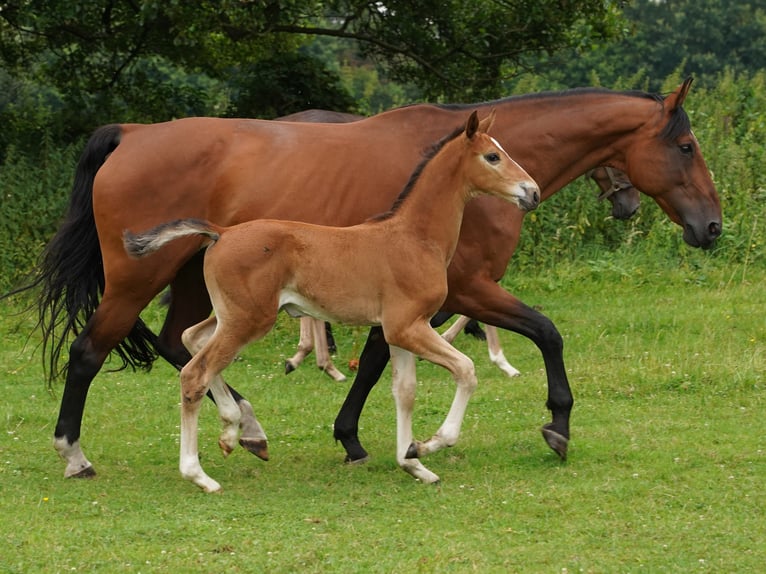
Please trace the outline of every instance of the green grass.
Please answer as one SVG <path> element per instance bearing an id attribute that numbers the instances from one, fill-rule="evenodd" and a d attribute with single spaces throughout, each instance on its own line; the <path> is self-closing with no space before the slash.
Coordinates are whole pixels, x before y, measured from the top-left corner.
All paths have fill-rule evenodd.
<path id="1" fill-rule="evenodd" d="M 50 443 L 62 386 L 46 390 L 30 320 L 10 316 L 17 307 L 0 307 L 2 398 L 0 448 L 0 572 L 760 572 L 766 559 L 766 436 L 764 379 L 766 371 L 766 271 L 728 267 L 703 261 L 663 270 L 616 259 L 582 261 L 531 277 L 506 279 L 523 301 L 539 306 L 555 321 L 565 339 L 565 356 L 575 399 L 569 460 L 562 464 L 543 441 L 538 428 L 548 420 L 542 359 L 533 344 L 512 333 L 502 333 L 507 357 L 524 375 L 510 381 L 489 365 L 484 345 L 460 335 L 456 344 L 475 358 L 480 384 L 469 407 L 459 444 L 424 461 L 443 479 L 439 487 L 420 485 L 396 467 L 395 422 L 389 372 L 372 394 L 363 415 L 361 437 L 373 457 L 366 466 L 344 467 L 342 448 L 332 441 L 331 424 L 348 386 L 317 374 L 310 362 L 287 378 L 281 364 L 297 342 L 298 323 L 285 318 L 263 343 L 248 348 L 227 373 L 228 380 L 251 399 L 270 439 L 271 462 L 263 463 L 240 449 L 224 461 L 216 448 L 218 424 L 212 404 L 202 408 L 200 439 L 203 466 L 225 488 L 221 495 L 206 495 L 180 478 L 177 469 L 179 430 L 177 373 L 160 362 L 151 373 L 101 373 L 93 383 L 84 421 L 83 446 L 99 474 L 94 480 L 67 480 Z M 423 439 L 437 429 L 448 408 L 454 388 L 442 371 L 420 362 L 415 434 Z M 366 330 L 338 328 L 340 367 L 363 345 Z M 146 318 L 156 326 L 161 311 L 150 308 Z"/>

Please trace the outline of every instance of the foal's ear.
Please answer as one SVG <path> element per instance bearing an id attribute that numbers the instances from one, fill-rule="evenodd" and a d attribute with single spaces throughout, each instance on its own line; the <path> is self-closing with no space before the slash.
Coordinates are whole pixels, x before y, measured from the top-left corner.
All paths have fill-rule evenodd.
<path id="1" fill-rule="evenodd" d="M 472 112 L 467 121 L 465 129 L 465 134 L 468 140 L 473 138 L 477 131 L 479 127 L 478 115 L 476 111 Z"/>
<path id="2" fill-rule="evenodd" d="M 668 111 L 672 112 L 681 107 L 690 89 L 693 79 L 692 77 L 688 77 L 677 90 L 669 95 L 665 99 L 665 103 Z"/>
<path id="3" fill-rule="evenodd" d="M 494 107 L 490 112 L 488 116 L 479 122 L 479 128 L 478 128 L 480 132 L 484 133 L 488 132 L 493 124 L 496 117 L 496 110 Z"/>

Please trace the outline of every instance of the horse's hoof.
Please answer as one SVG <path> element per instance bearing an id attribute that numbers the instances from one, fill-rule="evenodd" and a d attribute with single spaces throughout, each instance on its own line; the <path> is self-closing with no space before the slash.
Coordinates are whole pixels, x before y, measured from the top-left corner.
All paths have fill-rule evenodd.
<path id="1" fill-rule="evenodd" d="M 406 453 L 405 456 L 406 459 L 415 459 L 419 458 L 419 454 L 417 444 L 413 441 L 408 448 Z"/>
<path id="2" fill-rule="evenodd" d="M 565 461 L 567 457 L 568 444 L 569 440 L 568 438 L 553 430 L 546 425 L 541 430 L 545 440 L 552 450 L 557 453 L 561 460 Z"/>
<path id="3" fill-rule="evenodd" d="M 244 437 L 239 439 L 239 444 L 245 449 L 259 458 L 265 461 L 269 461 L 269 457 L 267 441 L 262 439 L 249 439 Z"/>
<path id="4" fill-rule="evenodd" d="M 369 455 L 365 455 L 365 456 L 357 459 L 353 459 L 347 455 L 344 460 L 345 464 L 352 466 L 362 465 L 368 462 L 370 459 Z"/>
<path id="5" fill-rule="evenodd" d="M 92 465 L 90 465 L 75 473 L 66 476 L 66 478 L 87 479 L 92 478 L 96 476 L 96 472 Z"/>
<path id="6" fill-rule="evenodd" d="M 285 373 L 286 375 L 292 372 L 296 369 L 294 365 L 289 361 L 285 361 Z"/>

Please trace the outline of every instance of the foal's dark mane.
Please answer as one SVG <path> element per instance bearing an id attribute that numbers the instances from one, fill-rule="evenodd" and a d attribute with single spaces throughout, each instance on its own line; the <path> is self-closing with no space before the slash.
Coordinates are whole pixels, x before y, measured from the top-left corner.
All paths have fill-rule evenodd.
<path id="1" fill-rule="evenodd" d="M 371 217 L 367 221 L 382 221 L 390 218 L 398 210 L 409 195 L 426 166 L 439 152 L 446 144 L 455 139 L 465 131 L 465 126 L 461 125 L 452 132 L 429 147 L 423 150 L 423 158 L 419 164 L 412 173 L 407 183 L 389 210 Z"/>
<path id="2" fill-rule="evenodd" d="M 661 104 L 664 102 L 665 96 L 655 93 L 651 93 L 638 90 L 612 91 L 606 88 L 594 87 L 584 87 L 558 91 L 550 91 L 511 96 L 481 103 L 463 104 L 433 104 L 438 108 L 453 111 L 457 111 L 469 109 L 474 109 L 478 106 L 496 106 L 513 101 L 540 100 L 588 95 L 604 95 L 609 94 L 653 100 Z M 660 134 L 661 139 L 672 141 L 691 130 L 689 117 L 683 109 L 679 106 L 672 115 Z"/>

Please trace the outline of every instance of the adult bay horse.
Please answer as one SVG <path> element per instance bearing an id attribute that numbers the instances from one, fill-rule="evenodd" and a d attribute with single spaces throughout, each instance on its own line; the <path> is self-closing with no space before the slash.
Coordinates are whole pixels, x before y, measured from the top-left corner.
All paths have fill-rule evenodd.
<path id="1" fill-rule="evenodd" d="M 80 447 L 81 424 L 88 388 L 112 350 L 116 350 L 126 365 L 149 366 L 157 353 L 180 368 L 191 358 L 181 341 L 182 330 L 207 318 L 212 308 L 202 278 L 202 256 L 191 242 L 169 244 L 162 257 L 135 261 L 124 252 L 121 234 L 124 229 L 143 230 L 174 218 L 202 218 L 225 226 L 261 218 L 285 219 L 340 226 L 354 225 L 388 208 L 420 159 L 423 148 L 466 119 L 470 111 L 498 110 L 493 134 L 515 160 L 539 183 L 543 200 L 595 166 L 608 165 L 624 171 L 637 188 L 654 199 L 673 221 L 682 226 L 685 242 L 696 247 L 710 247 L 723 230 L 719 200 L 683 105 L 690 88 L 690 78 L 669 95 L 590 89 L 512 97 L 480 105 L 414 105 L 355 122 L 334 125 L 233 119 L 191 118 L 150 125 L 123 124 L 100 127 L 89 140 L 78 164 L 68 215 L 46 249 L 39 274 L 41 325 L 53 373 L 70 333 L 77 334 L 70 347 L 63 395 L 53 443 L 66 462 L 65 476 L 91 476 L 95 471 Z M 520 236 L 524 211 L 494 198 L 478 198 L 467 206 L 458 246 L 448 271 L 449 292 L 442 309 L 525 335 L 540 348 L 546 368 L 551 422 L 542 427 L 545 440 L 562 457 L 566 456 L 573 399 L 564 365 L 561 336 L 548 318 L 527 306 L 498 285 Z M 364 401 L 388 360 L 388 348 L 379 328 L 372 327 L 352 389 L 335 423 L 335 434 L 353 461 L 367 456 L 357 436 L 358 419 Z M 169 283 L 173 297 L 160 336 L 155 337 L 140 320 L 139 312 Z M 241 443 L 248 448 L 263 438 L 248 402 L 235 394 L 243 413 Z"/>
<path id="2" fill-rule="evenodd" d="M 329 351 L 328 336 L 331 328 L 329 324 L 307 316 L 300 319 L 300 336 L 295 354 L 285 361 L 285 373 L 289 374 L 298 368 L 309 354 L 314 350 L 317 367 L 334 380 L 340 382 L 346 381 L 346 377 L 334 364 Z M 624 173 L 611 167 L 599 166 L 589 171 L 586 176 L 594 181 L 600 190 L 598 201 L 606 199 L 611 203 L 611 214 L 615 219 L 624 220 L 631 218 L 640 206 L 639 193 Z M 472 332 L 482 334 L 487 343 L 490 361 L 509 377 L 519 376 L 520 372 L 510 364 L 504 354 L 497 329 L 491 325 L 487 325 L 484 333 L 474 320 L 474 326 L 470 328 Z M 321 109 L 310 109 L 277 118 L 280 121 L 323 123 L 345 123 L 357 121 L 366 117 L 360 115 Z M 452 342 L 461 330 L 467 329 L 470 319 L 461 315 L 442 335 L 448 342 Z"/>
<path id="3" fill-rule="evenodd" d="M 169 242 L 192 236 L 203 236 L 205 280 L 215 315 L 184 331 L 183 340 L 193 357 L 181 371 L 182 416 L 180 468 L 183 476 L 208 492 L 220 490 L 220 485 L 203 471 L 199 460 L 197 442 L 199 406 L 211 385 L 225 425 L 219 443 L 227 456 L 237 444 L 241 412 L 219 375 L 247 343 L 264 337 L 275 324 L 280 308 L 294 315 L 310 315 L 325 320 L 356 325 L 379 325 L 391 349 L 397 417 L 397 462 L 406 471 L 427 484 L 440 480 L 417 459 L 420 455 L 456 444 L 468 400 L 477 383 L 472 361 L 442 339 L 428 323 L 447 296 L 447 268 L 456 248 L 466 202 L 482 193 L 503 199 L 526 211 L 537 207 L 540 192 L 534 180 L 486 133 L 493 121 L 493 113 L 480 124 L 475 111 L 464 126 L 440 142 L 417 168 L 390 211 L 353 227 L 329 227 L 297 222 L 261 219 L 226 228 L 192 218 L 166 223 L 136 236 L 126 230 L 123 241 L 129 254 L 140 258 L 156 252 Z M 412 421 L 416 385 L 415 355 L 448 369 L 457 384 L 455 398 L 444 423 L 432 438 L 422 443 L 413 442 Z M 191 244 L 200 247 L 199 238 Z"/>

